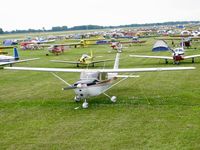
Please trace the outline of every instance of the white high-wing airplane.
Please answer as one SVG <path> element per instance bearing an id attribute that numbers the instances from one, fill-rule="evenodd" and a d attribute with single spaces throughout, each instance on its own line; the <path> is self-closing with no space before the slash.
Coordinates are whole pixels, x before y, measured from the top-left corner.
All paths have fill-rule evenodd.
<path id="1" fill-rule="evenodd" d="M 12 66 L 12 64 L 23 62 L 34 60 L 38 59 L 40 58 L 36 58 L 21 60 L 19 60 L 19 56 L 18 51 L 16 47 L 14 47 L 13 52 L 13 56 L 1 55 L 0 56 L 0 66 L 11 64 L 9 65 Z"/>
<path id="2" fill-rule="evenodd" d="M 106 94 L 105 92 L 121 82 L 122 81 L 130 77 L 140 77 L 136 75 L 118 75 L 118 73 L 131 73 L 142 72 L 163 71 L 167 71 L 184 70 L 195 69 L 195 67 L 178 67 L 158 68 L 134 68 L 118 69 L 119 63 L 119 58 L 120 54 L 118 53 L 117 52 L 115 60 L 114 67 L 113 69 L 71 69 L 51 68 L 41 68 L 21 67 L 4 67 L 4 69 L 17 70 L 41 71 L 46 72 L 52 72 L 52 74 L 56 77 L 63 82 L 69 86 L 66 87 L 62 89 L 65 90 L 73 89 L 75 93 L 75 97 L 74 100 L 77 101 L 84 100 L 83 104 L 82 105 L 83 108 L 87 108 L 88 106 L 86 99 L 93 96 L 97 96 L 101 94 L 103 94 L 109 98 L 112 102 L 116 102 L 116 96 L 112 96 L 112 97 Z M 80 73 L 80 79 L 76 82 L 74 84 L 70 84 L 54 73 L 53 72 L 57 72 L 76 73 Z M 117 82 L 113 82 L 118 78 L 123 78 Z"/>
<path id="3" fill-rule="evenodd" d="M 183 41 L 182 42 L 182 47 L 177 48 L 173 49 L 170 48 L 171 52 L 172 52 L 172 56 L 171 57 L 169 56 L 157 56 L 141 55 L 128 55 L 131 57 L 146 58 L 151 58 L 160 59 L 164 59 L 166 64 L 168 64 L 168 60 L 173 60 L 174 62 L 174 64 L 179 64 L 181 60 L 188 59 L 192 58 L 190 59 L 192 59 L 192 63 L 194 63 L 194 59 L 197 57 L 200 57 L 200 54 L 194 55 L 185 56 L 184 54 L 184 50 Z"/>

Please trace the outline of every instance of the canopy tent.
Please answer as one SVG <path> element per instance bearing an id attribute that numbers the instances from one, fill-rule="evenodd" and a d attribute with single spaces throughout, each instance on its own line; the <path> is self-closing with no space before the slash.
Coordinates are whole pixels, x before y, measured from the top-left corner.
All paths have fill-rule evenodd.
<path id="1" fill-rule="evenodd" d="M 166 42 L 162 40 L 157 40 L 159 41 L 156 41 L 153 47 L 152 51 L 166 51 L 170 49 Z"/>
<path id="2" fill-rule="evenodd" d="M 3 41 L 3 45 L 6 46 L 16 45 L 18 43 L 14 41 L 9 39 L 7 39 Z"/>

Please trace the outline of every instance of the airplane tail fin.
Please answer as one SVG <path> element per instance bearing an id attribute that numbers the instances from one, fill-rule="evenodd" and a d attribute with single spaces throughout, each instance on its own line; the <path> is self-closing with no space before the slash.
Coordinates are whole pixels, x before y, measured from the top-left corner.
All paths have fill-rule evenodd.
<path id="1" fill-rule="evenodd" d="M 116 56 L 114 65 L 113 69 L 118 69 L 119 67 L 119 61 L 120 53 L 117 53 Z M 108 78 L 110 79 L 116 77 L 117 77 L 118 73 L 108 73 Z"/>
<path id="2" fill-rule="evenodd" d="M 14 47 L 13 52 L 13 56 L 15 60 L 19 60 L 19 56 L 18 51 L 16 47 Z"/>
<path id="3" fill-rule="evenodd" d="M 90 55 L 92 59 L 93 57 L 93 52 L 92 49 L 90 53 L 92 53 Z"/>
<path id="4" fill-rule="evenodd" d="M 184 42 L 182 37 L 181 46 L 183 50 L 184 48 Z"/>
<path id="5" fill-rule="evenodd" d="M 119 67 L 119 61 L 120 53 L 117 53 L 116 56 L 114 65 L 113 69 L 118 69 Z"/>

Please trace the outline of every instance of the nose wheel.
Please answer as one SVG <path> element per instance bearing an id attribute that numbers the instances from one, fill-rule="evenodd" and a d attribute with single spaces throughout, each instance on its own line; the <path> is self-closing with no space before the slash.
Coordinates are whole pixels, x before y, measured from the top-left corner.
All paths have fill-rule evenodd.
<path id="1" fill-rule="evenodd" d="M 87 107 L 88 109 L 88 101 L 87 103 L 86 98 L 82 105 L 82 108 L 86 109 Z"/>
<path id="2" fill-rule="evenodd" d="M 75 102 L 79 102 L 80 100 L 81 99 L 77 96 L 75 96 L 74 99 Z"/>
<path id="3" fill-rule="evenodd" d="M 117 99 L 117 97 L 115 96 L 113 96 L 109 99 L 114 103 L 115 103 Z"/>

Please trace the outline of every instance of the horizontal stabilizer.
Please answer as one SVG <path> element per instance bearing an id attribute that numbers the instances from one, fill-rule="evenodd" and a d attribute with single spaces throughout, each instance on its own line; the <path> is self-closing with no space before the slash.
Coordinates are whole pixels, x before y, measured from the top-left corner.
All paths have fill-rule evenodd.
<path id="1" fill-rule="evenodd" d="M 80 64 L 80 62 L 78 60 L 77 62 L 73 61 L 69 61 L 61 60 L 49 60 L 52 62 L 61 63 L 74 64 Z"/>
<path id="2" fill-rule="evenodd" d="M 101 60 L 93 61 L 90 63 L 99 63 L 111 61 L 115 61 L 112 59 L 109 59 L 105 60 Z"/>
<path id="3" fill-rule="evenodd" d="M 39 59 L 41 58 L 31 58 L 33 59 L 29 59 L 19 60 L 6 62 L 0 62 L 0 66 L 5 65 L 18 63 L 30 61 Z"/>

